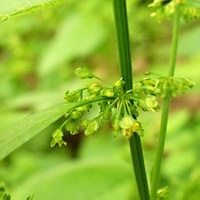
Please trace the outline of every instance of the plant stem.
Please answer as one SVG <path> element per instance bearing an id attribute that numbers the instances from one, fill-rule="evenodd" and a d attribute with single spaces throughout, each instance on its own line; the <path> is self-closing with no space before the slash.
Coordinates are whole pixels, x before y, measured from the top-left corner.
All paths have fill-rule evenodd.
<path id="1" fill-rule="evenodd" d="M 176 63 L 177 52 L 178 46 L 178 41 L 180 25 L 180 3 L 175 3 L 175 9 L 173 25 L 173 30 L 172 47 L 171 56 L 170 60 L 170 64 L 169 77 L 173 77 L 174 75 Z"/>
<path id="2" fill-rule="evenodd" d="M 119 56 L 121 72 L 122 77 L 125 82 L 125 90 L 129 90 L 132 89 L 132 73 L 131 60 L 129 43 L 129 39 L 128 24 L 127 19 L 126 4 L 126 0 L 113 0 L 114 11 L 115 17 L 115 21 L 117 33 L 118 44 Z M 141 142 L 140 138 L 137 133 L 135 133 L 130 137 L 129 142 L 132 160 L 135 172 L 136 179 L 140 197 L 141 200 L 149 200 L 149 193 L 148 186 L 145 169 L 143 156 Z"/>
<path id="3" fill-rule="evenodd" d="M 168 116 L 169 112 L 170 98 L 169 91 L 164 99 L 160 127 L 160 132 L 158 140 L 158 144 L 155 161 L 153 171 L 151 185 L 151 200 L 156 200 L 157 198 L 157 192 L 159 184 L 160 172 L 163 154 L 164 148 L 165 140 L 167 129 Z M 174 75 L 176 63 L 177 51 L 178 45 L 178 41 L 180 22 L 180 5 L 179 3 L 175 3 L 175 10 L 173 22 L 173 30 L 172 47 L 170 61 L 169 77 L 173 77 Z"/>
<path id="4" fill-rule="evenodd" d="M 114 5 L 115 21 L 117 33 L 118 45 L 119 57 L 121 74 L 125 82 L 125 90 L 133 89 L 132 88 L 132 71 L 131 60 L 129 42 L 129 36 L 127 19 L 126 6 L 126 0 L 114 0 Z"/>

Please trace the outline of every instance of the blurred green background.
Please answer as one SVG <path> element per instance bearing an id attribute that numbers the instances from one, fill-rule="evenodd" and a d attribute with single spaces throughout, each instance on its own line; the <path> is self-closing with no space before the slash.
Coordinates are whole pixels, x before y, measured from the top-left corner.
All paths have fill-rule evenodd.
<path id="1" fill-rule="evenodd" d="M 112 5 L 112 1 L 90 0 L 80 1 L 70 0 L 61 6 L 14 18 L 1 24 L 0 39 L 0 130 L 5 128 L 31 113 L 65 102 L 63 98 L 65 91 L 83 87 L 86 82 L 79 80 L 74 74 L 75 67 L 89 66 L 93 73 L 111 82 L 119 79 L 118 57 Z M 120 136 L 116 138 L 112 135 L 112 129 L 109 123 L 93 136 L 87 138 L 81 133 L 75 136 L 65 136 L 68 143 L 67 147 L 50 148 L 51 135 L 53 130 L 61 123 L 62 119 L 41 132 L 41 133 L 0 162 L 0 181 L 4 182 L 8 192 L 12 194 L 13 200 L 23 200 L 28 196 L 34 194 L 36 200 L 53 200 L 57 199 L 82 200 L 121 200 L 138 199 L 136 185 L 130 159 L 127 139 Z M 200 133 L 200 81 L 199 77 L 200 49 L 199 41 L 200 35 L 199 19 L 189 23 L 181 21 L 181 33 L 176 72 L 176 76 L 189 77 L 195 82 L 195 86 L 189 93 L 172 100 L 167 138 L 161 175 L 161 187 L 168 187 L 169 192 L 167 200 L 198 200 L 200 195 L 200 153 L 199 149 Z M 133 70 L 133 79 L 137 80 L 143 76 L 144 72 L 149 71 L 162 75 L 166 75 L 169 64 L 171 33 L 172 24 L 168 21 L 160 24 L 150 17 L 150 11 L 147 6 L 149 1 L 135 0 L 128 0 L 128 10 Z M 145 161 L 147 173 L 151 174 L 159 128 L 160 112 L 154 114 L 142 113 L 139 118 L 145 130 L 143 142 Z"/>

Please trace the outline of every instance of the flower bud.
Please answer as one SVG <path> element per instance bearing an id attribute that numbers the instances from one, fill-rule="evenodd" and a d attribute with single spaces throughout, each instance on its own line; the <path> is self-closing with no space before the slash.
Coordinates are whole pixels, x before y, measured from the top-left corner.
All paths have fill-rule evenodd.
<path id="1" fill-rule="evenodd" d="M 64 99 L 69 102 L 73 102 L 78 100 L 81 96 L 79 89 L 77 92 L 77 90 L 73 92 L 71 92 L 67 91 L 65 94 Z"/>
<path id="2" fill-rule="evenodd" d="M 122 78 L 115 83 L 113 88 L 115 89 L 113 90 L 118 90 L 122 89 L 125 84 L 125 83 Z"/>
<path id="3" fill-rule="evenodd" d="M 130 137 L 133 135 L 133 131 L 130 129 L 123 129 L 122 131 L 123 135 L 129 138 Z"/>
<path id="4" fill-rule="evenodd" d="M 97 97 L 97 94 L 93 93 L 91 94 L 90 94 L 85 98 L 89 100 L 92 99 L 93 99 Z"/>
<path id="5" fill-rule="evenodd" d="M 74 112 L 73 110 L 70 116 L 73 120 L 74 119 L 80 118 L 81 114 L 81 112 L 75 110 Z"/>
<path id="6" fill-rule="evenodd" d="M 187 78 L 186 79 L 185 77 L 184 82 L 189 88 L 191 88 L 195 85 L 193 81 L 191 79 Z"/>
<path id="7" fill-rule="evenodd" d="M 90 122 L 84 133 L 85 133 L 86 136 L 90 135 L 94 132 L 98 130 L 99 126 L 99 125 L 97 121 L 98 120 L 92 120 L 94 121 Z"/>
<path id="8" fill-rule="evenodd" d="M 89 120 L 85 119 L 81 121 L 80 125 L 85 128 L 88 126 L 89 122 Z"/>
<path id="9" fill-rule="evenodd" d="M 155 96 L 149 96 L 151 97 L 147 97 L 146 100 L 146 104 L 149 109 L 154 112 L 156 112 L 158 108 L 158 104 L 157 100 Z"/>
<path id="10" fill-rule="evenodd" d="M 143 136 L 143 133 L 144 131 L 142 127 L 140 122 L 136 120 L 132 128 L 132 131 L 137 133 L 139 136 Z"/>
<path id="11" fill-rule="evenodd" d="M 75 110 L 79 112 L 82 112 L 90 110 L 92 106 L 91 104 L 86 104 L 88 105 L 84 105 L 76 108 Z"/>
<path id="12" fill-rule="evenodd" d="M 68 123 L 66 123 L 65 127 L 67 131 L 71 132 L 69 133 L 73 135 L 74 135 L 78 133 L 79 127 L 76 121 L 74 120 L 69 120 Z"/>
<path id="13" fill-rule="evenodd" d="M 103 97 L 114 97 L 114 93 L 112 89 L 103 89 L 102 91 L 101 89 L 100 95 Z"/>
<path id="14" fill-rule="evenodd" d="M 93 75 L 88 68 L 84 67 L 82 68 L 76 68 L 75 73 L 75 74 L 81 78 L 81 79 L 92 78 L 93 78 Z"/>
<path id="15" fill-rule="evenodd" d="M 50 147 L 51 146 L 52 147 L 56 145 L 57 143 L 61 148 L 62 145 L 66 145 L 68 144 L 64 141 L 63 140 L 62 138 L 64 135 L 61 129 L 58 129 L 54 131 L 52 135 L 53 139 L 52 139 Z"/>
<path id="16" fill-rule="evenodd" d="M 169 191 L 168 187 L 163 187 L 165 188 L 161 188 L 157 191 L 157 195 L 162 199 L 165 199 L 169 192 Z"/>
<path id="17" fill-rule="evenodd" d="M 112 128 L 113 126 L 114 130 L 118 132 L 120 129 L 120 124 L 119 126 L 120 121 L 118 119 L 114 119 L 112 123 Z"/>
<path id="18" fill-rule="evenodd" d="M 101 86 L 97 84 L 95 84 L 91 85 L 88 89 L 88 92 L 91 93 L 97 93 L 101 91 L 102 90 L 102 86 Z"/>
<path id="19" fill-rule="evenodd" d="M 52 134 L 53 139 L 54 138 L 59 137 L 63 137 L 64 134 L 63 133 L 61 129 L 56 129 Z"/>
<path id="20" fill-rule="evenodd" d="M 135 121 L 131 116 L 125 116 L 125 118 L 124 116 L 120 122 L 120 127 L 123 129 L 131 129 L 134 124 L 134 120 Z"/>

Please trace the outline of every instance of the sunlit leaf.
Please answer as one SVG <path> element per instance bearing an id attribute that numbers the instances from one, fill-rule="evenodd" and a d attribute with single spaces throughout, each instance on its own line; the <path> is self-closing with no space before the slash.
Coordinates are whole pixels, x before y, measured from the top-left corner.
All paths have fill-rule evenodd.
<path id="1" fill-rule="evenodd" d="M 78 106 L 82 105 L 86 103 L 97 101 L 99 98 L 98 99 L 88 100 L 87 100 L 80 102 L 68 104 L 64 104 L 44 110 L 33 114 L 10 126 L 8 129 L 0 131 L 0 160 L 7 156 L 9 154 L 14 150 L 29 140 L 38 133 L 61 117 L 64 113 L 69 111 Z"/>
<path id="2" fill-rule="evenodd" d="M 8 19 L 11 17 L 12 17 L 28 13 L 39 10 L 39 9 L 48 7 L 53 6 L 57 6 L 55 5 L 60 4 L 66 2 L 66 0 L 28 0 L 0 0 L 0 22 Z"/>

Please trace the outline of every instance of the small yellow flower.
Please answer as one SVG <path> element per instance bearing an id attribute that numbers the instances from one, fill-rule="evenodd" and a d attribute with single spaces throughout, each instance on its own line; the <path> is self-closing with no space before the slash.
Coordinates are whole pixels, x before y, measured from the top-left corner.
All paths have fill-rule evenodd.
<path id="1" fill-rule="evenodd" d="M 134 132 L 138 132 L 136 131 L 141 128 L 141 126 L 139 122 L 137 121 L 136 120 L 132 128 L 133 133 Z"/>
<path id="2" fill-rule="evenodd" d="M 131 137 L 133 135 L 133 131 L 130 129 L 123 129 L 123 135 L 127 137 Z"/>

